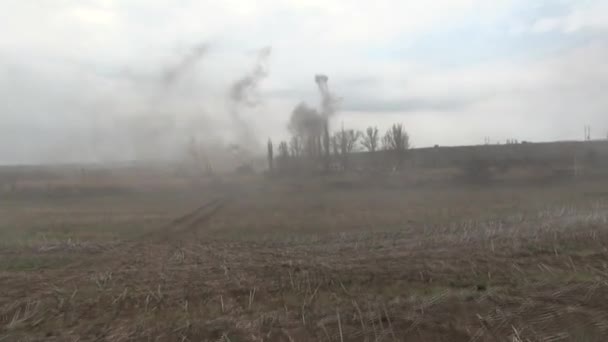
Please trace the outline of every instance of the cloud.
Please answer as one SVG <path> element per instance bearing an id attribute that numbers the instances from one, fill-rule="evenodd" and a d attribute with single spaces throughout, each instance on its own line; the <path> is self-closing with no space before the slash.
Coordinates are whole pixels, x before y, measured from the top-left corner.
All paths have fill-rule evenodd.
<path id="1" fill-rule="evenodd" d="M 554 16 L 542 17 L 533 22 L 530 27 L 530 32 L 535 33 L 562 32 L 560 33 L 573 33 L 585 30 L 590 31 L 604 31 L 608 30 L 608 2 L 597 0 L 577 3 L 573 2 L 569 3 L 568 10 L 565 14 Z"/>
<path id="2" fill-rule="evenodd" d="M 599 90 L 607 87 L 608 75 L 602 66 L 608 55 L 602 42 L 607 38 L 608 9 L 604 1 L 542 1 L 540 6 L 523 0 L 436 0 L 424 2 L 391 0 L 336 2 L 316 0 L 264 0 L 253 2 L 231 0 L 216 2 L 153 0 L 101 0 L 41 2 L 6 0 L 0 13 L 0 31 L 14 33 L 0 35 L 0 163 L 90 159 L 171 158 L 190 134 L 230 143 L 239 137 L 230 123 L 227 99 L 232 83 L 251 71 L 255 53 L 262 46 L 274 47 L 268 68 L 272 71 L 257 90 L 264 101 L 254 108 L 245 108 L 240 117 L 260 137 L 285 138 L 288 134 L 286 127 L 292 109 L 302 100 L 319 110 L 320 102 L 313 75 L 320 73 L 328 74 L 330 90 L 340 99 L 336 121 L 359 126 L 374 125 L 385 126 L 398 120 L 406 123 L 416 145 L 475 143 L 488 136 L 536 140 L 577 138 L 583 124 L 591 124 L 598 133 L 608 129 L 605 112 L 608 104 Z"/>
<path id="3" fill-rule="evenodd" d="M 601 92 L 608 87 L 608 71 L 599 67 L 608 56 L 608 47 L 600 43 L 592 43 L 554 56 L 517 62 L 505 60 L 450 71 L 413 73 L 399 75 L 408 81 L 394 82 L 380 86 L 375 82 L 363 92 L 358 92 L 354 99 L 364 103 L 343 108 L 345 112 L 338 120 L 362 130 L 371 123 L 383 128 L 394 122 L 404 122 L 417 146 L 481 143 L 486 135 L 497 141 L 515 138 L 520 140 L 539 141 L 570 139 L 581 139 L 584 125 L 592 125 L 595 138 L 605 138 L 608 131 L 608 117 L 604 114 L 608 106 L 608 100 Z M 403 92 L 401 97 L 393 97 L 394 102 L 387 100 L 382 89 L 394 89 Z M 413 100 L 396 101 L 409 98 Z"/>
<path id="4" fill-rule="evenodd" d="M 340 109 L 347 111 L 370 112 L 382 113 L 383 112 L 401 112 L 405 114 L 410 112 L 431 111 L 444 111 L 449 112 L 464 109 L 476 101 L 472 99 L 454 98 L 409 98 L 389 100 L 376 100 L 372 98 L 367 99 L 363 98 L 347 100 L 346 99 Z"/>

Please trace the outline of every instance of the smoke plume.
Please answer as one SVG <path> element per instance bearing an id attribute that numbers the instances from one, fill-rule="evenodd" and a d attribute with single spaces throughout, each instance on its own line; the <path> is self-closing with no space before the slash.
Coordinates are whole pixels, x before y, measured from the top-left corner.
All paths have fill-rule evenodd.
<path id="1" fill-rule="evenodd" d="M 322 156 L 322 138 L 324 131 L 326 119 L 315 109 L 310 107 L 304 103 L 300 103 L 292 112 L 288 128 L 293 135 L 294 141 L 299 143 L 307 154 L 309 157 Z"/>
<path id="2" fill-rule="evenodd" d="M 162 77 L 162 82 L 166 85 L 171 85 L 176 81 L 186 72 L 199 62 L 204 55 L 208 52 L 208 45 L 205 43 L 200 43 L 192 48 L 188 53 L 184 55 L 182 59 L 176 64 L 168 68 L 163 72 Z"/>
<path id="3" fill-rule="evenodd" d="M 316 74 L 315 80 L 321 96 L 321 104 L 320 112 L 303 102 L 297 105 L 292 112 L 288 125 L 288 129 L 291 133 L 296 141 L 302 143 L 309 156 L 318 157 L 325 155 L 326 164 L 326 168 L 328 167 L 329 147 L 330 143 L 329 130 L 329 119 L 335 112 L 335 99 L 329 90 L 328 85 L 328 76 L 321 74 Z"/>
<path id="4" fill-rule="evenodd" d="M 332 116 L 335 112 L 335 107 L 336 101 L 334 97 L 329 90 L 328 85 L 328 76 L 321 74 L 315 75 L 315 81 L 318 87 L 321 97 L 321 113 L 324 117 L 328 118 Z"/>
<path id="5" fill-rule="evenodd" d="M 259 95 L 257 92 L 259 84 L 262 80 L 268 76 L 267 62 L 271 52 L 271 47 L 265 47 L 259 51 L 256 63 L 253 69 L 246 75 L 234 82 L 230 90 L 230 98 L 233 103 L 237 105 L 244 105 L 249 107 L 253 107 L 259 104 Z"/>
<path id="6" fill-rule="evenodd" d="M 301 137 L 316 137 L 321 135 L 323 131 L 324 119 L 316 109 L 309 107 L 306 103 L 302 102 L 296 106 L 292 112 L 288 127 L 289 130 L 293 135 Z"/>
<path id="7" fill-rule="evenodd" d="M 230 106 L 230 113 L 235 124 L 239 138 L 243 144 L 248 146 L 260 144 L 250 126 L 241 118 L 240 111 L 244 108 L 250 108 L 255 107 L 260 104 L 259 86 L 260 82 L 268 76 L 268 70 L 267 63 L 271 53 L 271 47 L 265 47 L 259 51 L 256 62 L 252 70 L 245 75 L 234 82 L 230 88 L 229 94 Z"/>

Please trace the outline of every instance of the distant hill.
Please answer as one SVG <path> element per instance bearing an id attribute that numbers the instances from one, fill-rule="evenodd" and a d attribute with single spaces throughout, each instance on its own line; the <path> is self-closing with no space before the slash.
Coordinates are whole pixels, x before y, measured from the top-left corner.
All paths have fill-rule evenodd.
<path id="1" fill-rule="evenodd" d="M 567 141 L 532 143 L 526 142 L 515 144 L 462 146 L 417 148 L 407 150 L 407 165 L 419 167 L 443 167 L 458 166 L 474 160 L 482 160 L 490 163 L 501 164 L 507 163 L 512 165 L 525 164 L 564 166 L 571 165 L 577 162 L 584 163 L 595 163 L 608 164 L 608 140 L 596 140 L 592 141 Z M 355 153 L 352 159 L 356 164 L 369 163 L 370 153 L 366 152 Z M 379 151 L 378 155 L 382 156 L 376 163 L 389 156 L 386 151 Z"/>

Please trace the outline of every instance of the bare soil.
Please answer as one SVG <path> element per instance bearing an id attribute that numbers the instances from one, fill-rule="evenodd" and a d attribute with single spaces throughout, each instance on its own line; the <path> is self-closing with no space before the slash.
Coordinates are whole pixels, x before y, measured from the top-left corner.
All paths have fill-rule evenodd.
<path id="1" fill-rule="evenodd" d="M 235 191 L 215 192 L 182 203 L 136 235 L 117 239 L 85 239 L 77 241 L 4 246 L 0 258 L 36 258 L 48 262 L 33 268 L 5 267 L 0 272 L 0 341 L 606 341 L 608 329 L 608 202 L 585 195 L 601 184 L 571 187 L 478 189 L 462 188 L 416 190 L 368 188 L 330 189 L 309 184 L 257 185 Z M 183 212 L 167 219 L 179 206 Z M 142 218 L 151 213 L 142 209 Z"/>

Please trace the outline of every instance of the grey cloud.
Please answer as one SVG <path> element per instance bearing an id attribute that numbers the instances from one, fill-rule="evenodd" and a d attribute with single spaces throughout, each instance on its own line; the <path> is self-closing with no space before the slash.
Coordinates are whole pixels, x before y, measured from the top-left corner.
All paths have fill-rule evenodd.
<path id="1" fill-rule="evenodd" d="M 418 111 L 459 111 L 471 106 L 482 99 L 474 98 L 409 98 L 384 100 L 371 97 L 366 98 L 359 96 L 351 97 L 345 96 L 341 103 L 341 109 L 348 111 L 375 112 L 402 112 L 404 113 Z"/>
<path id="2" fill-rule="evenodd" d="M 14 26 L 0 19 L 0 28 L 21 34 L 0 37 L 0 113 L 2 120 L 0 139 L 0 162 L 98 158 L 118 159 L 176 155 L 192 135 L 200 141 L 217 140 L 227 144 L 238 141 L 239 132 L 231 117 L 236 115 L 255 129 L 259 136 L 285 137 L 293 106 L 303 101 L 318 109 L 322 104 L 312 81 L 315 71 L 327 71 L 331 79 L 331 88 L 341 99 L 338 107 L 340 119 L 357 112 L 367 120 L 364 124 L 383 125 L 384 121 L 408 120 L 413 134 L 429 138 L 429 143 L 441 137 L 446 144 L 472 142 L 453 138 L 451 131 L 460 131 L 465 140 L 476 135 L 465 131 L 477 127 L 484 134 L 496 126 L 496 135 L 524 129 L 529 131 L 532 139 L 568 138 L 585 124 L 593 125 L 595 133 L 608 130 L 607 101 L 602 92 L 608 82 L 608 76 L 602 67 L 608 55 L 603 30 L 588 38 L 598 42 L 596 49 L 582 49 L 576 54 L 570 53 L 587 42 L 575 46 L 559 43 L 564 35 L 555 35 L 557 49 L 519 60 L 488 60 L 483 66 L 473 63 L 464 70 L 444 68 L 427 60 L 404 60 L 384 55 L 385 51 L 370 51 L 368 37 L 346 31 L 363 29 L 331 20 L 314 21 L 315 26 L 337 28 L 355 39 L 343 45 L 335 35 L 325 43 L 305 38 L 314 34 L 271 24 L 264 31 L 251 30 L 260 20 L 243 21 L 236 16 L 231 30 L 225 30 L 226 17 L 210 11 L 191 11 L 166 1 L 154 5 L 154 15 L 133 11 L 136 17 L 120 14 L 128 3 L 116 2 L 117 20 L 103 25 L 88 23 L 91 13 L 79 13 L 78 17 L 55 23 L 60 27 L 50 27 L 48 18 L 52 5 L 33 6 L 26 1 L 11 1 L 22 10 L 8 9 L 0 17 L 13 20 Z M 273 42 L 272 77 L 260 84 L 256 75 L 266 77 L 266 68 L 259 69 L 251 56 L 243 56 L 242 52 L 268 41 Z M 556 31 L 582 26 L 605 27 L 605 11 L 588 11 L 589 21 L 561 20 L 545 23 L 547 30 Z M 210 52 L 205 44 L 197 44 L 180 54 L 174 51 L 181 41 L 215 41 Z M 293 27 L 312 23 L 294 15 Z M 237 100 L 239 113 L 231 111 L 231 95 Z M 188 1 L 192 8 L 205 9 L 199 2 Z M 167 11 L 177 11 L 181 15 L 167 16 Z M 373 28 L 383 35 L 381 25 Z M 94 32 L 95 39 L 85 39 Z M 368 113 L 383 114 L 364 117 Z M 513 117 L 525 117 L 519 122 Z M 418 147 L 426 142 L 416 141 Z"/>
<path id="3" fill-rule="evenodd" d="M 419 111 L 458 111 L 463 110 L 494 96 L 487 92 L 481 93 L 474 96 L 470 95 L 453 96 L 439 95 L 429 95 L 424 97 L 400 96 L 395 96 L 387 97 L 381 88 L 366 87 L 364 92 L 357 81 L 356 87 L 351 87 L 349 82 L 342 82 L 335 87 L 340 93 L 338 104 L 338 109 L 345 111 L 370 112 L 401 112 L 405 113 Z M 289 98 L 295 101 L 303 98 L 314 99 L 314 92 L 292 88 L 274 89 L 267 96 L 277 98 Z M 366 81 L 362 80 L 361 84 Z"/>

